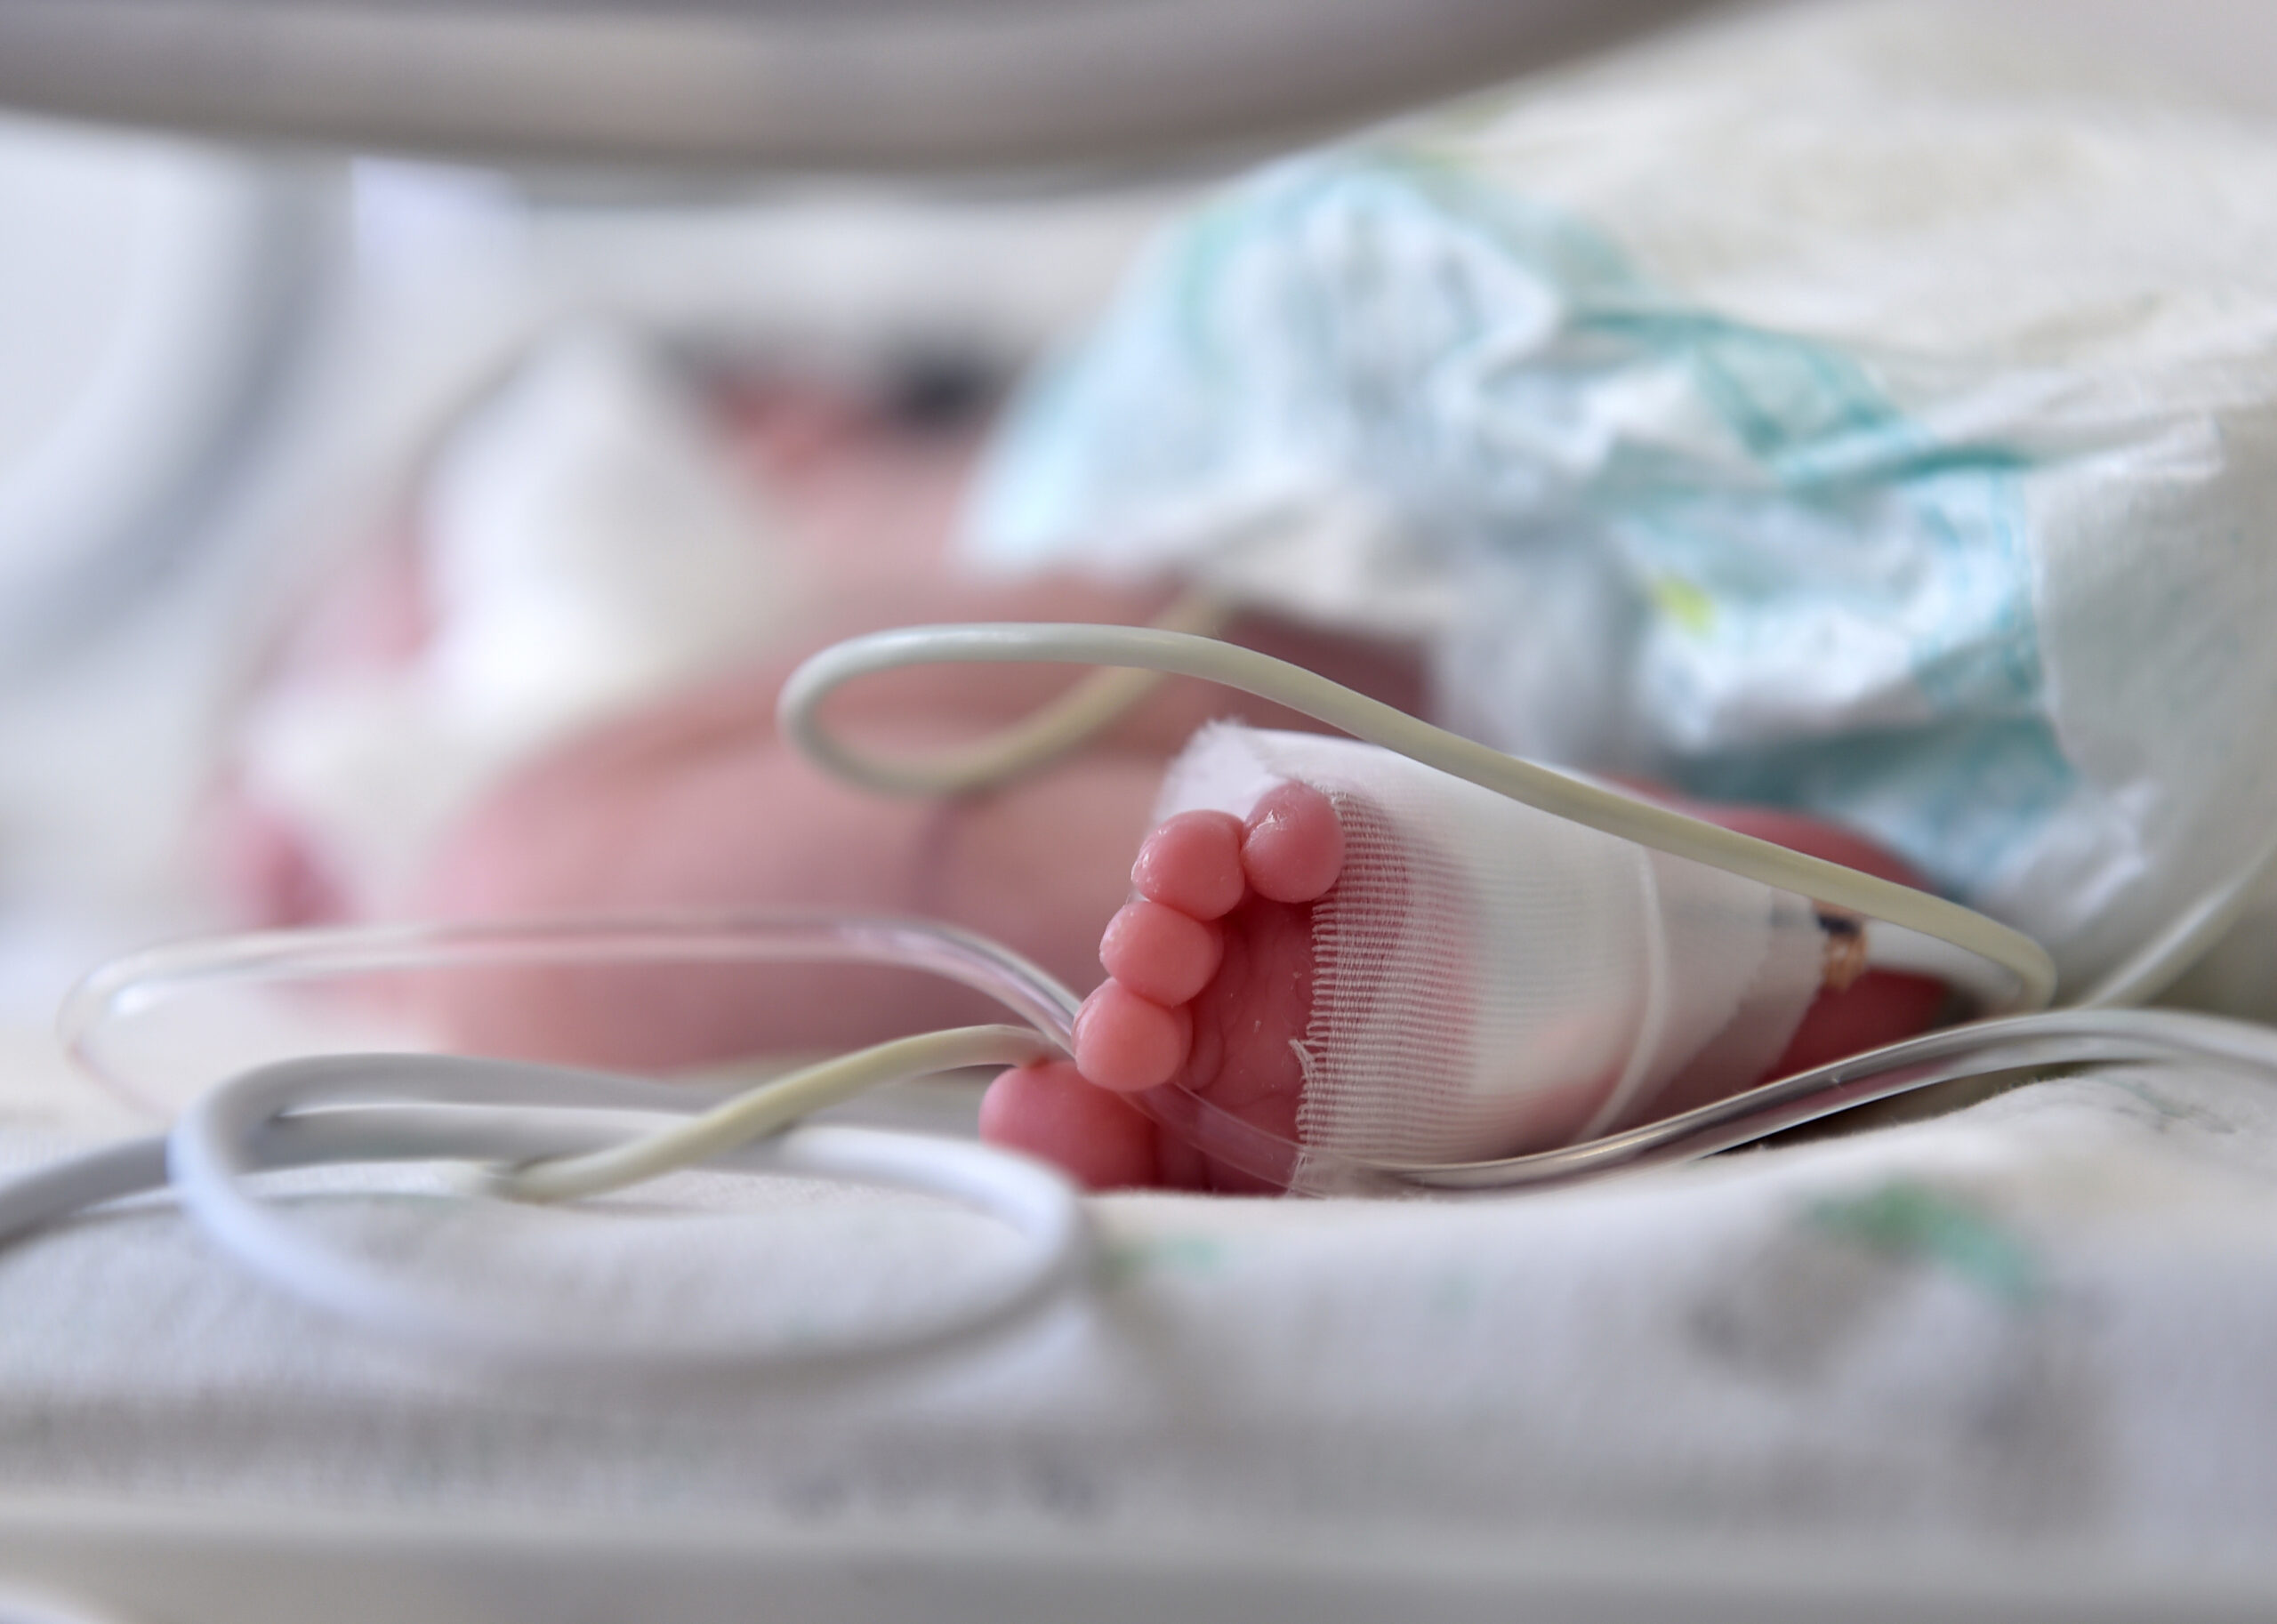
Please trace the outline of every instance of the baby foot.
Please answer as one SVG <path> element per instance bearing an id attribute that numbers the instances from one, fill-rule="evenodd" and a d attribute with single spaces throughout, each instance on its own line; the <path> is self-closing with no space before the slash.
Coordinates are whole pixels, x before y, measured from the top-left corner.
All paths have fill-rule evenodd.
<path id="1" fill-rule="evenodd" d="M 1328 797 L 1294 782 L 1269 791 L 1245 822 L 1222 811 L 1184 812 L 1159 824 L 1145 842 L 1130 873 L 1136 894 L 1107 925 L 1099 955 L 1109 977 L 1087 999 L 1075 1024 L 1074 1062 L 1007 1073 L 992 1089 L 983 1115 L 984 1134 L 1056 1162 L 1098 1187 L 1130 1184 L 1264 1187 L 1166 1135 L 1119 1097 L 1173 1083 L 1277 1138 L 1293 1141 L 1304 1077 L 1296 1048 L 1310 1017 L 1313 966 L 1311 905 L 1332 888 L 1344 863 L 1343 829 Z"/>
<path id="2" fill-rule="evenodd" d="M 1333 887 L 1344 862 L 1344 834 L 1332 801 L 1309 785 L 1285 783 L 1265 796 L 1246 823 L 1221 811 L 1184 812 L 1164 822 L 1146 840 L 1131 874 L 1136 892 L 1106 929 L 1099 957 L 1110 977 L 1087 999 L 1075 1024 L 1074 1061 L 1022 1068 L 997 1078 L 983 1105 L 984 1138 L 1050 1160 L 1093 1188 L 1153 1186 L 1263 1191 L 1275 1186 L 1198 1151 L 1126 1102 L 1130 1096 L 1169 1083 L 1194 1093 L 1238 1121 L 1293 1143 L 1305 1077 L 1297 1049 L 1312 1011 L 1312 906 Z M 1822 991 L 1768 1075 L 1782 1075 L 1923 1031 L 1934 1021 L 1945 995 L 1941 983 L 1873 970 L 1846 988 Z M 1919 881 L 1903 864 L 1849 832 L 1789 814 L 1755 808 L 1683 804 L 1691 815 L 1911 885 Z M 1703 1102 L 1678 1089 L 1661 1103 L 1670 1112 Z"/>

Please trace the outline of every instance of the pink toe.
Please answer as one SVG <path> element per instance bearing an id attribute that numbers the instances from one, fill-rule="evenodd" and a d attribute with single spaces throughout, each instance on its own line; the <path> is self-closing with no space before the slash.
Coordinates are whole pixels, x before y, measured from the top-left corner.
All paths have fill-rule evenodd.
<path id="1" fill-rule="evenodd" d="M 1143 896 L 1200 921 L 1216 920 L 1238 904 L 1246 889 L 1241 858 L 1243 825 L 1228 813 L 1191 810 L 1163 821 L 1146 840 L 1132 868 L 1132 882 Z"/>
<path id="2" fill-rule="evenodd" d="M 988 1143 L 1029 1154 L 1061 1167 L 1088 1188 L 1098 1190 L 1153 1186 L 1160 1182 L 1155 1126 L 1120 1097 L 1087 1083 L 1071 1064 L 1058 1062 L 1004 1072 L 992 1082 L 981 1104 L 980 1133 Z"/>
<path id="3" fill-rule="evenodd" d="M 1184 1064 L 1191 1043 L 1191 1020 L 1183 1009 L 1158 1006 L 1110 979 L 1088 997 L 1074 1023 L 1075 1060 L 1083 1078 L 1095 1086 L 1120 1092 L 1137 1092 L 1170 1081 Z"/>
<path id="4" fill-rule="evenodd" d="M 1224 943 L 1219 928 L 1144 897 L 1126 904 L 1110 922 L 1103 937 L 1099 954 L 1101 965 L 1114 979 L 1145 1000 L 1167 1008 L 1186 1003 L 1201 992 L 1219 969 Z"/>
<path id="5" fill-rule="evenodd" d="M 1340 872 L 1344 852 L 1342 826 L 1328 797 L 1308 785 L 1291 782 L 1275 787 L 1260 799 L 1248 823 L 1241 849 L 1242 864 L 1250 882 L 1259 894 L 1274 901 L 1294 904 L 1315 901 L 1331 888 Z"/>

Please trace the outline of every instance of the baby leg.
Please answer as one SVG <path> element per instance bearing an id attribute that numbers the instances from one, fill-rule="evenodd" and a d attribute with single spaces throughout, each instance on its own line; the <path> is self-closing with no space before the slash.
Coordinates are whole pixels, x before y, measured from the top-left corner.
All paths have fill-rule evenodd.
<path id="1" fill-rule="evenodd" d="M 1135 894 L 1106 930 L 1099 958 L 1110 978 L 1090 997 L 1076 1025 L 1075 1060 L 1005 1073 L 992 1088 L 982 1114 L 985 1137 L 1056 1162 L 1093 1186 L 1267 1187 L 1251 1175 L 1203 1156 L 1124 1102 L 1129 1095 L 1173 1082 L 1249 1125 L 1294 1141 L 1306 1078 L 1299 1049 L 1312 1010 L 1314 906 L 1334 887 L 1343 864 L 1344 833 L 1332 801 L 1316 790 L 1291 782 L 1268 792 L 1244 823 L 1225 812 L 1191 811 L 1167 819 L 1147 838 L 1131 874 Z M 1943 988 L 1922 978 L 1877 971 L 1818 993 L 1766 1077 L 1817 1065 L 1924 1030 L 1942 1006 Z M 1685 806 L 1691 814 L 1907 884 L 1914 881 L 1902 864 L 1851 833 L 1791 815 L 1758 808 Z M 1654 1115 L 1690 1107 L 1709 1096 L 1680 1081 L 1659 1101 Z"/>
<path id="2" fill-rule="evenodd" d="M 1094 984 L 1098 932 L 1122 898 L 1127 856 L 1145 833 L 1165 766 L 1194 729 L 1227 703 L 1222 691 L 1191 682 L 1168 682 L 1102 739 L 1063 764 L 995 790 L 945 802 L 887 800 L 835 783 L 785 745 L 774 730 L 779 666 L 725 679 L 595 730 L 523 767 L 448 831 L 415 898 L 418 912 L 445 918 L 796 906 L 930 915 L 1001 941 L 1082 991 Z M 1000 1008 L 930 976 L 784 966 L 748 971 L 671 965 L 610 969 L 522 967 L 438 977 L 421 989 L 421 1009 L 449 1041 L 473 1050 L 628 1067 L 679 1067 L 756 1050 L 781 1053 L 849 1047 L 937 1025 L 999 1018 Z M 850 688 L 832 704 L 833 723 L 881 752 L 925 752 L 1018 721 L 1073 677 L 1055 668 L 969 666 L 892 674 Z M 921 620 L 1140 620 L 1155 607 L 1155 594 L 1067 581 L 1015 587 L 917 583 L 903 599 L 859 603 L 815 638 Z M 1239 639 L 1405 707 L 1420 705 L 1420 674 L 1400 651 L 1259 621 L 1236 625 Z"/>

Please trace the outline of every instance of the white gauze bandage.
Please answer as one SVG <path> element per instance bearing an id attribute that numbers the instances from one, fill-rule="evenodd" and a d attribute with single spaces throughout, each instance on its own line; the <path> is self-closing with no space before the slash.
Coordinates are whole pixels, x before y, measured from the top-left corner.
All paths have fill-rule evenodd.
<path id="1" fill-rule="evenodd" d="M 1379 747 L 1340 738 L 1218 723 L 1201 731 L 1168 772 L 1157 813 L 1216 808 L 1246 818 L 1267 790 L 1296 780 L 1328 794 L 1345 828 L 1345 863 L 1338 883 L 1315 908 L 1313 1006 L 1299 1050 L 1306 1081 L 1297 1122 L 1306 1151 L 1376 1161 L 1443 1162 L 1517 1154 L 1607 1131 L 1758 1081 L 1786 1045 L 1824 978 L 1825 937 L 1807 900 L 1702 864 L 1665 855 L 1528 807 Z M 1326 1167 L 1308 1162 L 1312 1183 L 1331 1178 Z"/>

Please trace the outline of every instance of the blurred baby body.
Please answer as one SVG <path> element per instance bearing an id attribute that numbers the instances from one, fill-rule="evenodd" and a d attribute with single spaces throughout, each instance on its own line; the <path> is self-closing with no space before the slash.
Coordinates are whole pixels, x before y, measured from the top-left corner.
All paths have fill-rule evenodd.
<path id="1" fill-rule="evenodd" d="M 303 615 L 243 713 L 228 812 L 242 900 L 266 924 L 395 912 L 412 903 L 438 844 L 453 824 L 518 770 L 572 737 L 645 710 L 782 647 L 833 593 L 933 568 L 967 459 L 973 409 L 924 401 L 917 422 L 880 389 L 817 374 L 748 367 L 701 374 L 673 358 L 655 335 L 592 320 L 542 337 L 506 377 L 448 424 L 406 494 L 404 525 L 366 546 Z"/>

